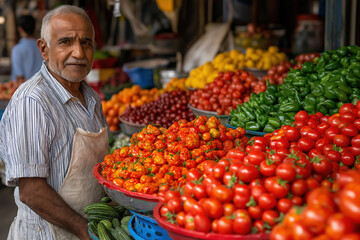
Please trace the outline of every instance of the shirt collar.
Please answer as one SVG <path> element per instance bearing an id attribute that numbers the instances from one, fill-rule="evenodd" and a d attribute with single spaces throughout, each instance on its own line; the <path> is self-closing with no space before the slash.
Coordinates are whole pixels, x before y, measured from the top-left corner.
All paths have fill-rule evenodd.
<path id="1" fill-rule="evenodd" d="M 74 97 L 54 78 L 48 70 L 46 65 L 46 61 L 43 61 L 40 71 L 46 81 L 50 86 L 56 93 L 60 99 L 61 103 L 64 104 Z M 89 99 L 90 100 L 95 101 L 93 97 L 91 96 L 90 91 L 90 87 L 85 81 L 81 81 L 80 87 L 82 90 L 85 99 Z"/>

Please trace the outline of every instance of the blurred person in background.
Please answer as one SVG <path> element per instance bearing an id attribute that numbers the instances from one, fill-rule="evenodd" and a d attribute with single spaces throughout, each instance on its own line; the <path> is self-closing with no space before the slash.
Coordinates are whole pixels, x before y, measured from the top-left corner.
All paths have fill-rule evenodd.
<path id="1" fill-rule="evenodd" d="M 11 51 L 11 81 L 23 81 L 31 78 L 35 73 L 39 71 L 42 63 L 43 59 L 39 50 L 37 46 L 37 40 L 34 35 L 35 29 L 35 19 L 30 15 L 21 15 L 17 21 L 17 29 L 21 38 L 18 44 L 13 47 Z"/>

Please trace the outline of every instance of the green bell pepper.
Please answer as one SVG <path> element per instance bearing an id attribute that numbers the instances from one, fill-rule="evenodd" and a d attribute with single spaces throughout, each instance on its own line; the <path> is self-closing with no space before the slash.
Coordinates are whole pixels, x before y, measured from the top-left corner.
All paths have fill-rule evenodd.
<path id="1" fill-rule="evenodd" d="M 263 131 L 267 133 L 271 133 L 275 131 L 277 129 L 274 127 L 269 123 L 267 124 L 266 125 L 263 130 Z"/>
<path id="2" fill-rule="evenodd" d="M 248 130 L 254 131 L 258 131 L 260 130 L 260 126 L 259 123 L 258 123 L 254 121 L 248 121 L 245 126 L 245 129 Z"/>
<path id="3" fill-rule="evenodd" d="M 298 102 L 294 101 L 289 101 L 291 102 L 286 102 L 281 104 L 279 110 L 279 111 L 286 112 L 296 112 L 300 110 L 300 106 Z"/>
<path id="4" fill-rule="evenodd" d="M 346 102 L 348 99 L 348 97 L 345 92 L 341 90 L 338 88 L 337 89 L 333 89 L 334 92 L 339 100 L 339 101 L 344 102 Z"/>

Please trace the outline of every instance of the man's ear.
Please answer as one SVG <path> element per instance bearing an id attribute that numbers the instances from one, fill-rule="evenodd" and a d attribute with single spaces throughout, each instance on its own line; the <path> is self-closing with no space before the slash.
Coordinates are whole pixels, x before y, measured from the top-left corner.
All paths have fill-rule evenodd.
<path id="1" fill-rule="evenodd" d="M 45 61 L 48 61 L 48 49 L 46 41 L 43 39 L 38 39 L 37 42 L 37 46 L 42 56 Z"/>

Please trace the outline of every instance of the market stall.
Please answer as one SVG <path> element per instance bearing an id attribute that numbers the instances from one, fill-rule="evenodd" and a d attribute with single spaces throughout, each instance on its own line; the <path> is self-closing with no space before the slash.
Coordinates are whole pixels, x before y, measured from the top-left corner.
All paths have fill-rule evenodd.
<path id="1" fill-rule="evenodd" d="M 123 124 L 138 124 L 129 135 L 131 139 L 129 144 L 115 150 L 94 167 L 94 176 L 104 188 L 109 198 L 111 209 L 103 203 L 94 203 L 94 216 L 89 212 L 89 230 L 95 240 L 129 232 L 121 237 L 139 239 L 298 239 L 321 237 L 325 239 L 355 239 L 360 238 L 358 208 L 358 184 L 355 179 L 360 178 L 358 158 L 359 118 L 360 101 L 359 92 L 360 47 L 346 46 L 338 49 L 319 53 L 302 54 L 293 59 L 270 65 L 265 75 L 257 77 L 251 72 L 241 69 L 234 71 L 218 70 L 214 67 L 204 75 L 205 83 L 199 90 L 190 84 L 195 75 L 191 73 L 182 81 L 181 90 L 167 89 L 160 90 L 160 95 L 150 103 L 128 108 L 119 116 Z M 240 65 L 243 54 L 238 52 L 223 52 L 216 56 L 213 62 L 217 62 L 219 58 L 232 57 L 228 64 Z M 125 218 L 130 220 L 119 229 L 117 222 Z M 209 64 L 192 71 L 197 72 Z M 123 215 L 124 208 L 131 211 Z M 183 114 L 189 110 L 193 115 Z M 116 215 L 116 208 L 122 209 Z"/>

